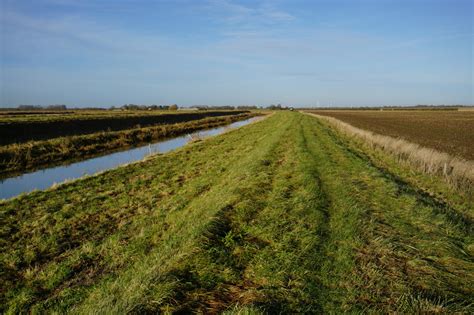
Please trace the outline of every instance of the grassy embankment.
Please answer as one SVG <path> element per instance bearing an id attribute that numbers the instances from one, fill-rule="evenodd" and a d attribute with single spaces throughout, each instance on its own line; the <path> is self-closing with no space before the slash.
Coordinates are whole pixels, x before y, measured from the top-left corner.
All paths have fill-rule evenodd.
<path id="1" fill-rule="evenodd" d="M 196 131 L 224 125 L 237 121 L 247 119 L 256 115 L 256 113 L 243 114 L 219 117 L 207 118 L 174 124 L 169 124 L 138 128 L 119 131 L 107 131 L 87 135 L 69 136 L 40 141 L 30 141 L 30 142 L 0 146 L 0 175 L 35 169 L 41 166 L 65 163 L 108 153 L 112 151 L 142 144 Z"/>
<path id="2" fill-rule="evenodd" d="M 474 250 L 472 205 L 441 182 L 412 171 L 379 151 L 365 151 L 318 119 L 298 113 L 282 112 L 256 123 L 148 160 L 60 186 L 45 192 L 34 192 L 1 204 L 1 306 L 12 313 L 26 310 L 83 313 L 99 312 L 116 313 L 132 312 L 181 311 L 270 313 L 366 311 L 389 312 L 473 312 Z M 436 198 L 424 191 L 437 192 Z"/>
<path id="3" fill-rule="evenodd" d="M 74 111 L 68 114 L 61 112 L 57 112 L 57 114 L 38 114 L 0 115 L 0 145 L 5 145 L 30 141 L 48 140 L 53 138 L 77 135 L 91 134 L 106 131 L 117 131 L 142 127 L 148 127 L 160 124 L 172 124 L 207 118 L 234 115 L 248 113 L 248 111 L 195 111 L 193 112 L 185 111 L 99 111 Z"/>
<path id="4" fill-rule="evenodd" d="M 416 117 L 408 116 L 405 112 L 343 111 L 309 111 L 312 115 L 316 115 L 350 136 L 355 136 L 362 140 L 367 146 L 381 148 L 396 157 L 398 161 L 410 164 L 411 166 L 428 174 L 441 176 L 451 186 L 463 192 L 469 193 L 469 198 L 474 198 L 474 161 L 465 159 L 459 156 L 473 154 L 472 149 L 474 133 L 474 115 L 464 117 L 457 112 L 449 118 L 439 113 L 429 111 L 417 112 Z M 449 134 L 453 138 L 453 142 L 462 154 L 453 154 L 453 145 L 449 140 Z M 450 154 L 438 150 L 437 147 L 450 148 Z M 426 115 L 425 120 L 420 119 L 422 114 Z M 421 143 L 428 143 L 429 147 L 424 147 Z M 363 126 L 368 129 L 362 129 L 354 126 Z M 382 133 L 372 132 L 379 129 Z M 415 142 L 405 140 L 413 138 Z M 355 125 L 349 124 L 345 121 L 349 121 Z M 445 145 L 435 145 L 443 142 Z"/>

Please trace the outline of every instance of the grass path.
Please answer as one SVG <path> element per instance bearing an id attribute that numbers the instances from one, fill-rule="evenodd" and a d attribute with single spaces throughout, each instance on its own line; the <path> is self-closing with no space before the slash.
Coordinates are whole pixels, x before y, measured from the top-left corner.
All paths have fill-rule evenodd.
<path id="1" fill-rule="evenodd" d="M 286 112 L 276 114 L 262 121 L 152 159 L 58 187 L 46 192 L 35 192 L 1 204 L 0 304 L 4 311 L 14 313 L 27 310 L 81 313 L 101 312 L 114 313 L 198 312 L 211 313 L 322 313 L 348 311 L 417 312 L 473 312 L 474 280 L 472 205 L 437 183 L 432 188 L 430 179 L 398 168 L 388 156 L 365 150 L 352 140 L 345 138 L 314 117 Z M 431 188 L 445 195 L 435 197 L 425 192 Z M 413 183 L 423 183 L 422 189 Z"/>

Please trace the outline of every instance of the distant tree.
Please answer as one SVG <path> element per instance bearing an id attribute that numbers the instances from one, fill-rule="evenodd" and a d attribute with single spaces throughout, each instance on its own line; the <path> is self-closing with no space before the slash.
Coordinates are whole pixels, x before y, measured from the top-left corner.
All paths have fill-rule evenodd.
<path id="1" fill-rule="evenodd" d="M 257 106 L 245 106 L 241 105 L 243 106 L 237 106 L 236 109 L 241 110 L 250 110 L 257 109 Z"/>
<path id="2" fill-rule="evenodd" d="M 122 106 L 123 109 L 128 110 L 138 110 L 140 108 L 139 105 L 131 104 L 126 104 Z"/>
<path id="3" fill-rule="evenodd" d="M 174 105 L 169 106 L 169 110 L 173 110 L 174 111 L 178 109 L 178 105 L 176 104 L 172 104 Z"/>
<path id="4" fill-rule="evenodd" d="M 45 108 L 51 110 L 66 110 L 67 108 L 67 106 L 65 105 L 49 105 Z"/>
<path id="5" fill-rule="evenodd" d="M 236 108 L 233 106 L 211 106 L 213 107 L 209 107 L 208 109 L 221 110 L 233 110 Z"/>
<path id="6" fill-rule="evenodd" d="M 287 107 L 282 107 L 282 105 L 281 104 L 275 105 L 273 104 L 267 107 L 268 110 L 285 110 L 289 108 Z"/>
<path id="7" fill-rule="evenodd" d="M 206 105 L 196 105 L 191 107 L 192 108 L 197 108 L 199 110 L 206 110 L 210 107 Z"/>
<path id="8" fill-rule="evenodd" d="M 42 109 L 42 106 L 36 105 L 20 105 L 19 104 L 18 109 L 23 110 L 38 110 Z"/>

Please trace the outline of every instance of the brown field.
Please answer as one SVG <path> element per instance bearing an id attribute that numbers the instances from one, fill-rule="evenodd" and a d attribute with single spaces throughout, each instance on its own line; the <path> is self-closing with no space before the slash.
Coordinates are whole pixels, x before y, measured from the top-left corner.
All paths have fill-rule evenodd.
<path id="1" fill-rule="evenodd" d="M 474 161 L 474 111 L 407 111 L 337 110 L 313 110 L 309 112 L 321 115 L 333 117 L 359 128 L 371 131 L 380 134 L 403 139 L 431 148 L 448 153 L 453 156 Z"/>

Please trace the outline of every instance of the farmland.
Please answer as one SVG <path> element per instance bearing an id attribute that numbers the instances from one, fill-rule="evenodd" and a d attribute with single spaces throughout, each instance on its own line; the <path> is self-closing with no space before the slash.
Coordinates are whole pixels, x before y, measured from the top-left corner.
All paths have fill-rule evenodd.
<path id="1" fill-rule="evenodd" d="M 210 111 L 196 112 L 142 111 L 116 111 L 94 110 L 78 110 L 76 111 L 61 111 L 41 113 L 32 112 L 0 112 L 0 145 L 19 143 L 36 140 L 44 140 L 59 137 L 88 134 L 107 131 L 116 131 L 141 127 L 146 127 L 161 124 L 172 124 L 211 117 L 215 117 L 239 114 L 245 113 L 245 111 Z"/>
<path id="2" fill-rule="evenodd" d="M 474 267 L 473 200 L 461 190 L 455 190 L 438 178 L 412 169 L 383 152 L 342 134 L 323 120 L 300 113 L 278 112 L 261 121 L 216 137 L 191 144 L 172 152 L 43 191 L 34 192 L 0 203 L 1 248 L 0 253 L 0 311 L 7 312 L 142 313 L 160 312 L 253 313 L 429 312 L 474 312 Z"/>
<path id="3" fill-rule="evenodd" d="M 474 160 L 474 111 L 428 110 L 419 111 L 413 110 L 408 111 L 394 110 L 381 111 L 363 110 L 319 110 L 311 112 L 336 118 L 357 127 L 377 133 L 397 138 L 399 137 L 426 147 L 433 148 L 451 155 L 469 160 Z"/>

